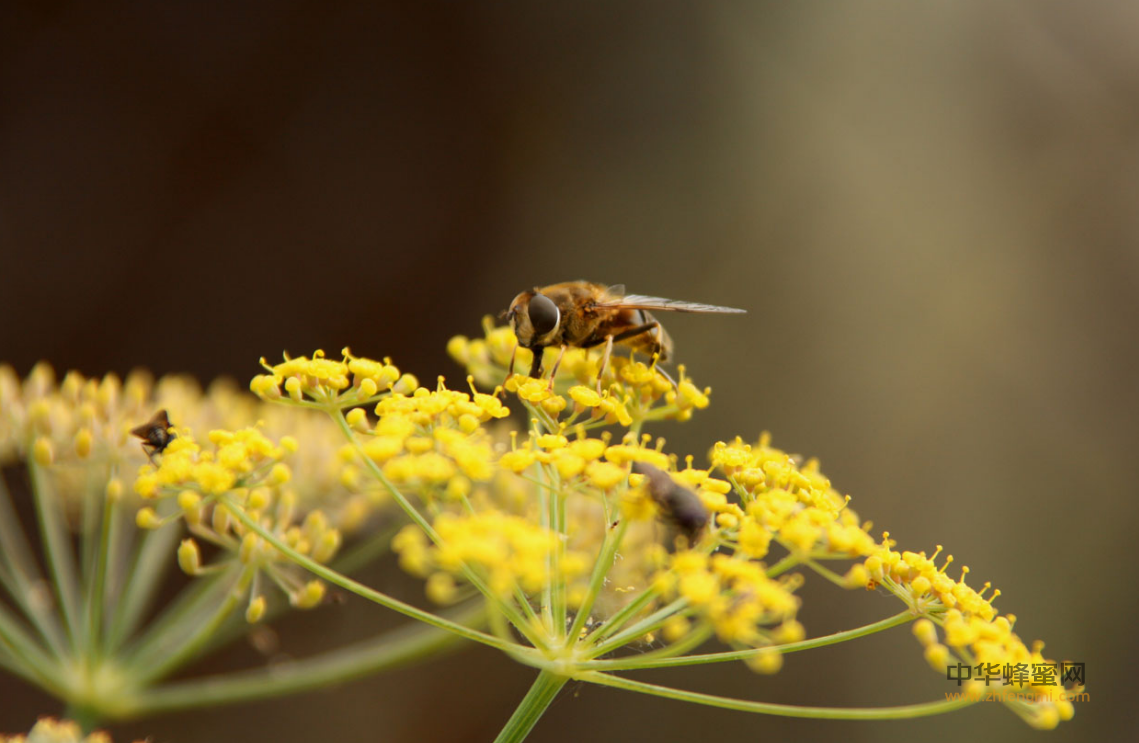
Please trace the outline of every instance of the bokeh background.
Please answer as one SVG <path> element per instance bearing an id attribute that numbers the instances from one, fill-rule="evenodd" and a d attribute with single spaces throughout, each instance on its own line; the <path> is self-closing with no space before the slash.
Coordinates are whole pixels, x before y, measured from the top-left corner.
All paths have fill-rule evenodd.
<path id="1" fill-rule="evenodd" d="M 1134 732 L 1136 582 L 1131 571 L 1137 514 L 1139 249 L 1139 4 L 1050 0 L 1011 2 L 408 4 L 365 2 L 154 3 L 114 1 L 0 4 L 0 356 L 24 374 L 38 358 L 91 374 L 134 367 L 249 379 L 260 357 L 350 346 L 361 355 L 390 356 L 423 379 L 462 377 L 443 350 L 452 333 L 473 334 L 521 288 L 575 278 L 627 284 L 630 291 L 748 308 L 747 317 L 667 317 L 680 359 L 713 393 L 713 406 L 687 425 L 658 427 L 672 451 L 702 455 L 714 440 L 770 430 L 781 447 L 822 458 L 824 470 L 861 512 L 915 551 L 941 545 L 1004 592 L 997 606 L 1018 615 L 1021 636 L 1046 639 L 1051 656 L 1085 662 L 1091 698 L 1050 740 L 1125 740 Z M 148 719 L 111 728 L 117 739 L 206 740 L 478 741 L 491 739 L 528 687 L 532 672 L 475 647 L 426 666 L 284 701 Z M 561 697 L 534 730 L 533 741 L 814 740 L 1042 740 L 1004 708 L 990 704 L 927 720 L 876 724 L 807 722 L 725 712 L 583 686 Z M 788 657 L 784 671 L 768 679 L 739 666 L 660 673 L 653 680 L 764 701 L 880 706 L 937 699 L 946 689 L 905 629 L 845 646 Z M 283 650 L 300 655 L 369 633 L 395 620 L 353 601 L 280 623 Z M 844 593 L 810 580 L 802 618 L 812 635 L 854 626 L 899 610 L 884 594 Z M 25 730 L 53 702 L 0 678 L 0 731 Z M 190 672 L 261 662 L 246 647 Z"/>

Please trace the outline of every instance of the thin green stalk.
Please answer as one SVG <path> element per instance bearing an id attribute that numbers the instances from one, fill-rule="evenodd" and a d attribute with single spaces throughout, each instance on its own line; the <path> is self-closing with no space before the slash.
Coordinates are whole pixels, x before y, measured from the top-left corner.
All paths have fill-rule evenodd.
<path id="1" fill-rule="evenodd" d="M 181 534 L 178 528 L 164 528 L 156 530 L 146 530 L 138 540 L 131 566 L 126 572 L 119 600 L 112 609 L 110 622 L 106 623 L 107 631 L 105 646 L 110 653 L 118 649 L 133 632 L 137 629 L 158 591 L 161 579 L 173 563 L 174 543 Z M 139 530 L 130 528 L 127 532 L 137 535 Z"/>
<path id="2" fill-rule="evenodd" d="M 162 648 L 165 652 L 157 658 L 146 658 L 135 663 L 135 673 L 134 678 L 139 685 L 144 685 L 163 676 L 194 658 L 209 641 L 213 635 L 232 614 L 240 602 L 245 598 L 256 571 L 253 566 L 245 566 L 235 582 L 230 588 L 224 601 L 219 605 L 208 619 L 197 626 L 189 637 L 179 638 L 177 646 Z"/>
<path id="3" fill-rule="evenodd" d="M 172 683 L 142 692 L 139 696 L 127 701 L 122 709 L 110 711 L 116 716 L 128 717 L 193 708 L 212 708 L 217 705 L 240 703 L 312 690 L 357 679 L 382 671 L 393 670 L 459 647 L 457 635 L 418 623 L 409 623 L 377 637 L 281 665 Z M 467 624 L 480 622 L 487 609 L 481 605 L 454 617 L 455 621 Z"/>
<path id="4" fill-rule="evenodd" d="M 665 658 L 647 658 L 643 656 L 605 660 L 593 660 L 580 663 L 579 667 L 588 670 L 611 671 L 632 669 L 672 667 L 744 660 L 764 650 L 764 648 L 751 649 Z M 861 627 L 794 643 L 771 646 L 783 653 L 788 653 L 832 645 L 866 636 L 904 624 L 919 618 L 908 610 L 898 614 Z"/>
<path id="5" fill-rule="evenodd" d="M 223 496 L 222 500 L 231 509 L 233 516 L 251 531 L 263 539 L 296 564 L 329 583 L 412 618 L 451 632 L 462 637 L 503 650 L 514 649 L 514 644 L 443 618 L 405 603 L 350 579 L 298 552 L 251 518 L 245 513 L 231 496 Z"/>
<path id="6" fill-rule="evenodd" d="M 779 716 L 812 719 L 853 720 L 892 720 L 909 719 L 945 713 L 966 707 L 976 703 L 968 699 L 957 699 L 909 705 L 875 708 L 858 708 L 815 707 L 755 702 L 675 689 L 602 673 L 591 671 L 575 676 L 580 680 L 605 686 L 649 694 L 656 696 L 726 709 Z"/>
<path id="7" fill-rule="evenodd" d="M 650 587 L 645 589 L 642 593 L 623 607 L 604 622 L 583 641 L 587 644 L 598 642 L 620 630 L 626 623 L 657 596 L 657 592 L 654 588 Z"/>
<path id="8" fill-rule="evenodd" d="M 109 501 L 102 497 L 103 503 L 99 542 L 93 549 L 94 555 L 92 569 L 89 578 L 91 587 L 84 597 L 85 619 L 85 628 L 84 635 L 89 656 L 93 658 L 98 657 L 102 647 L 101 621 L 104 617 L 104 602 L 111 548 L 110 540 L 113 522 L 117 514 L 117 499 Z M 92 498 L 101 498 L 104 489 L 100 489 L 99 495 L 91 494 Z"/>
<path id="9" fill-rule="evenodd" d="M 629 523 L 629 519 L 621 519 L 614 533 L 613 529 L 606 529 L 603 543 L 596 561 L 587 592 L 568 633 L 568 638 L 571 643 L 580 633 L 586 622 L 595 602 L 603 587 L 606 576 L 614 561 L 616 553 L 622 542 Z"/>
<path id="10" fill-rule="evenodd" d="M 767 578 L 774 578 L 795 567 L 802 563 L 799 556 L 793 553 L 787 555 L 774 565 L 767 569 L 766 574 Z"/>
<path id="11" fill-rule="evenodd" d="M 672 659 L 702 644 L 710 638 L 714 632 L 713 627 L 705 625 L 696 629 L 677 641 L 657 649 L 636 655 L 635 658 L 649 664 L 657 660 L 665 660 Z M 587 661 L 579 665 L 583 667 L 591 667 L 595 663 L 605 661 Z M 613 669 L 606 665 L 595 670 L 609 671 Z M 633 668 L 650 667 L 639 665 L 632 665 Z M 632 661 L 634 658 L 627 658 L 622 660 Z"/>
<path id="12" fill-rule="evenodd" d="M 672 615 L 684 608 L 687 604 L 687 599 L 681 597 L 613 636 L 593 649 L 592 654 L 596 657 L 612 651 L 632 641 L 657 628 Z"/>
<path id="13" fill-rule="evenodd" d="M 565 684 L 570 678 L 542 670 L 534 683 L 496 739 L 494 743 L 516 743 L 525 739 Z"/>
<path id="14" fill-rule="evenodd" d="M 841 588 L 847 588 L 849 587 L 844 579 L 836 573 L 823 566 L 813 559 L 808 559 L 803 562 L 817 573 Z"/>
<path id="15" fill-rule="evenodd" d="M 10 614 L 6 607 L 0 604 L 0 649 L 5 650 L 16 672 L 56 695 L 61 695 L 65 686 L 59 675 L 60 666 L 58 661 L 47 655 L 41 647 L 36 644 L 30 635 L 17 619 Z"/>
<path id="16" fill-rule="evenodd" d="M 62 659 L 66 654 L 63 630 L 48 602 L 34 600 L 35 593 L 33 586 L 44 582 L 13 507 L 9 493 L 2 477 L 0 477 L 0 544 L 4 545 L 0 552 L 0 581 L 11 599 L 30 621 L 44 640 L 56 658 Z"/>
<path id="17" fill-rule="evenodd" d="M 242 567 L 235 561 L 231 561 L 223 571 L 213 575 L 200 577 L 182 590 L 171 604 L 153 621 L 147 624 L 144 631 L 127 646 L 115 654 L 128 658 L 128 663 L 138 664 L 163 652 L 177 638 L 185 636 L 211 613 L 213 607 L 224 600 L 225 595 L 235 582 Z"/>
<path id="18" fill-rule="evenodd" d="M 567 601 L 567 584 L 562 575 L 562 567 L 564 563 L 568 533 L 568 526 L 566 510 L 566 497 L 560 476 L 557 476 L 558 490 L 555 494 L 556 533 L 559 537 L 554 551 L 555 557 L 554 571 L 550 575 L 550 581 L 556 585 L 554 594 L 556 624 L 559 634 L 567 629 L 568 612 Z"/>
<path id="19" fill-rule="evenodd" d="M 347 574 L 353 573 L 382 556 L 389 553 L 391 541 L 397 532 L 402 528 L 403 524 L 396 523 L 378 532 L 342 551 L 331 564 L 333 568 L 340 572 Z"/>
<path id="20" fill-rule="evenodd" d="M 27 464 L 42 536 L 43 549 L 55 591 L 64 619 L 64 623 L 73 651 L 77 649 L 80 636 L 79 601 L 79 590 L 75 569 L 75 561 L 59 500 L 42 469 L 33 459 L 29 459 Z"/>

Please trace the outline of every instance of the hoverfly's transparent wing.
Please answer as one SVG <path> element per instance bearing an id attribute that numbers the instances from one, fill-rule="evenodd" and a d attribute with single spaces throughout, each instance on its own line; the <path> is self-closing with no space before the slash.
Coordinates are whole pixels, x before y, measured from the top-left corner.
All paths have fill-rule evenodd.
<path id="1" fill-rule="evenodd" d="M 599 305 L 615 308 L 653 310 L 698 313 L 740 314 L 747 312 L 742 309 L 691 302 L 644 295 L 628 294 Z"/>

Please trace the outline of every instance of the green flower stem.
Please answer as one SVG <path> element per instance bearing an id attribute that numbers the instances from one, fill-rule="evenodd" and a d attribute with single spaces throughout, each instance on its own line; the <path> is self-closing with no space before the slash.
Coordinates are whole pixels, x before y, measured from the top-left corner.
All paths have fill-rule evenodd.
<path id="1" fill-rule="evenodd" d="M 858 708 L 813 707 L 756 702 L 675 689 L 592 671 L 576 675 L 579 680 L 601 685 L 720 708 L 770 715 L 811 719 L 854 720 L 892 720 L 909 719 L 940 714 L 966 707 L 976 703 L 968 699 L 956 699 L 909 705 L 875 708 Z"/>
<path id="2" fill-rule="evenodd" d="M 338 554 L 330 565 L 339 572 L 347 574 L 353 573 L 382 556 L 389 553 L 391 540 L 402 527 L 398 522 L 372 535 Z"/>
<path id="3" fill-rule="evenodd" d="M 679 640 L 663 647 L 644 653 L 636 655 L 636 659 L 647 663 L 651 663 L 656 660 L 675 658 L 699 646 L 709 639 L 715 633 L 711 625 L 704 625 L 695 629 Z M 588 667 L 599 661 L 585 661 L 579 667 Z M 611 667 L 604 666 L 594 670 L 610 671 Z M 640 668 L 648 666 L 635 665 L 631 668 Z M 633 658 L 626 658 L 621 660 L 631 661 Z"/>
<path id="4" fill-rule="evenodd" d="M 375 673 L 397 669 L 460 647 L 457 635 L 418 623 L 409 623 L 377 637 L 282 665 L 183 681 L 154 688 L 125 701 L 123 707 L 112 711 L 113 716 L 121 718 L 192 708 L 199 708 L 271 698 L 325 687 L 361 678 Z M 465 624 L 478 624 L 485 618 L 486 606 L 480 605 L 452 617 L 455 621 Z"/>
<path id="5" fill-rule="evenodd" d="M 495 740 L 495 743 L 516 743 L 525 739 L 565 684 L 570 678 L 543 670 Z"/>
<path id="6" fill-rule="evenodd" d="M 112 605 L 110 621 L 104 624 L 108 631 L 103 646 L 110 652 L 116 651 L 139 626 L 158 591 L 161 580 L 173 563 L 171 556 L 174 551 L 174 545 L 181 532 L 176 528 L 164 528 L 156 530 L 145 530 L 137 541 L 131 562 L 118 588 L 119 600 Z M 132 528 L 125 531 L 136 536 L 140 530 Z"/>
<path id="7" fill-rule="evenodd" d="M 230 561 L 222 572 L 206 577 L 200 577 L 181 591 L 170 605 L 153 621 L 148 623 L 144 631 L 123 649 L 116 650 L 116 654 L 127 659 L 127 664 L 144 664 L 147 659 L 159 654 L 200 625 L 218 604 L 225 601 L 225 597 L 237 579 L 242 566 L 236 561 Z"/>
<path id="8" fill-rule="evenodd" d="M 618 631 L 634 616 L 657 596 L 657 592 L 654 588 L 649 587 L 605 621 L 586 638 L 585 643 L 589 644 L 599 642 Z"/>
<path id="9" fill-rule="evenodd" d="M 0 582 L 17 608 L 21 610 L 39 633 L 56 658 L 60 659 L 66 656 L 65 641 L 62 627 L 46 602 L 33 600 L 33 585 L 43 581 L 14 509 L 9 494 L 2 477 L 0 477 L 0 544 L 4 545 L 0 552 Z"/>
<path id="10" fill-rule="evenodd" d="M 843 577 L 820 564 L 815 559 L 808 559 L 803 562 L 817 573 L 841 588 L 849 588 L 849 586 Z"/>
<path id="11" fill-rule="evenodd" d="M 766 572 L 767 578 L 774 578 L 801 564 L 801 558 L 797 555 L 793 553 L 787 555 L 774 565 L 768 568 Z"/>
<path id="12" fill-rule="evenodd" d="M 520 400 L 530 415 L 532 421 L 536 420 L 540 422 L 547 433 L 556 433 L 559 429 L 558 424 L 549 415 L 546 411 L 519 397 Z"/>
<path id="13" fill-rule="evenodd" d="M 247 564 L 242 570 L 237 579 L 229 589 L 223 602 L 218 605 L 208 620 L 199 624 L 190 636 L 184 639 L 180 638 L 175 648 L 159 646 L 165 652 L 157 658 L 134 659 L 135 674 L 134 679 L 140 686 L 162 677 L 195 657 L 206 645 L 212 636 L 231 615 L 241 601 L 245 599 L 250 585 L 256 573 L 256 567 Z"/>
<path id="14" fill-rule="evenodd" d="M 0 650 L 8 657 L 5 665 L 21 676 L 57 695 L 62 695 L 65 685 L 59 675 L 60 665 L 59 661 L 51 658 L 37 645 L 15 617 L 10 614 L 6 607 L 0 604 Z"/>
<path id="15" fill-rule="evenodd" d="M 368 587 L 316 562 L 295 550 L 251 518 L 230 495 L 221 497 L 233 514 L 244 526 L 267 542 L 292 561 L 327 582 L 390 609 L 433 626 L 446 630 L 466 639 L 482 643 L 501 650 L 509 650 L 516 648 L 514 644 L 417 608 Z"/>
<path id="16" fill-rule="evenodd" d="M 671 616 L 687 606 L 687 599 L 681 597 L 613 636 L 593 649 L 590 653 L 595 657 L 608 653 L 652 631 L 658 627 Z"/>
<path id="17" fill-rule="evenodd" d="M 84 595 L 85 619 L 84 636 L 89 656 L 93 658 L 98 658 L 102 645 L 101 622 L 104 616 L 105 591 L 110 561 L 112 524 L 118 515 L 117 501 L 107 501 L 104 496 L 105 488 L 101 487 L 97 493 L 91 492 L 89 498 L 102 500 L 100 534 L 98 544 L 94 547 L 90 589 Z"/>
<path id="18" fill-rule="evenodd" d="M 554 598 L 555 603 L 554 614 L 556 621 L 555 627 L 558 634 L 564 632 L 567 627 L 568 610 L 567 603 L 567 583 L 563 576 L 563 567 L 566 549 L 566 544 L 569 538 L 566 505 L 567 498 L 562 485 L 560 476 L 555 472 L 556 480 L 558 484 L 558 492 L 554 494 L 556 522 L 556 531 L 559 536 L 554 552 L 555 557 L 554 568 L 550 575 L 550 582 L 555 585 Z"/>
<path id="19" fill-rule="evenodd" d="M 63 616 L 65 626 L 72 650 L 76 649 L 79 638 L 79 619 L 78 615 L 79 591 L 75 570 L 75 563 L 63 515 L 60 510 L 60 502 L 42 469 L 33 459 L 29 459 L 27 464 L 43 541 L 43 549 Z"/>
<path id="20" fill-rule="evenodd" d="M 386 476 L 371 457 L 367 456 L 348 423 L 342 409 L 325 407 L 325 410 L 336 422 L 345 436 L 374 477 L 386 488 L 400 507 L 425 533 L 436 545 L 440 544 L 441 540 L 438 534 L 424 517 Z M 505 615 L 522 635 L 538 648 L 544 646 L 540 636 L 531 628 L 515 607 L 497 597 L 474 571 L 465 565 L 462 573 L 466 579 L 489 600 L 497 602 Z M 236 507 L 229 498 L 231 509 Z"/>
<path id="21" fill-rule="evenodd" d="M 613 565 L 616 553 L 622 542 L 628 527 L 629 519 L 622 519 L 615 530 L 611 529 L 606 529 L 604 540 L 594 567 L 589 586 L 581 606 L 578 610 L 568 634 L 568 641 L 573 643 L 585 625 L 593 606 L 603 587 L 606 576 Z"/>
<path id="22" fill-rule="evenodd" d="M 588 670 L 611 671 L 633 669 L 661 668 L 743 660 L 760 652 L 762 648 L 665 658 L 648 658 L 641 656 L 608 660 L 593 660 L 580 663 L 578 667 Z M 772 646 L 785 654 L 794 652 L 832 645 L 866 636 L 910 622 L 918 618 L 908 609 L 894 616 L 857 628 L 798 642 Z"/>

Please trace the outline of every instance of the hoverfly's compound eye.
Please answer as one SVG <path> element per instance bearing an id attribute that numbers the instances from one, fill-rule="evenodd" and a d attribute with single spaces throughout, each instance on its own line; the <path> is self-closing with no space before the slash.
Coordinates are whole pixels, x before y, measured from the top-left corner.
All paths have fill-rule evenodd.
<path id="1" fill-rule="evenodd" d="M 528 310 L 529 319 L 536 335 L 541 336 L 553 331 L 558 325 L 560 318 L 560 311 L 552 300 L 541 294 L 536 294 L 530 299 Z"/>

